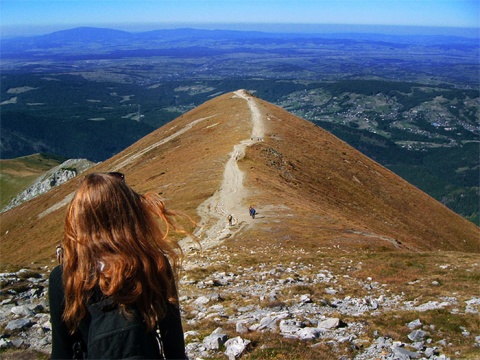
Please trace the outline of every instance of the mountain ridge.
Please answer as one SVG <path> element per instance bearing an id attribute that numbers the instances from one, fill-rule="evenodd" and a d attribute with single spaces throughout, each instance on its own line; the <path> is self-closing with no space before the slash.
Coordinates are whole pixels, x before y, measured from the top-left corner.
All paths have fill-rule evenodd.
<path id="1" fill-rule="evenodd" d="M 464 219 L 388 170 L 321 128 L 241 90 L 219 96 L 197 107 L 141 139 L 120 153 L 94 167 L 90 171 L 123 171 L 128 183 L 138 192 L 156 191 L 163 196 L 168 207 L 185 213 L 200 225 L 196 230 L 203 247 L 216 246 L 225 241 L 263 241 L 278 244 L 292 241 L 322 251 L 448 251 L 479 252 L 478 227 Z M 61 239 L 64 210 L 81 178 L 76 178 L 44 195 L 3 214 L 1 239 L 3 248 L 2 264 L 11 263 L 49 262 L 53 258 L 55 246 Z M 232 182 L 224 181 L 228 163 L 238 166 L 239 174 Z M 259 212 L 257 219 L 248 218 L 248 205 L 253 205 Z M 232 227 L 226 219 L 231 213 L 237 221 Z M 255 130 L 255 118 L 260 119 L 262 130 Z M 221 191 L 228 191 L 222 198 Z"/>
<path id="2" fill-rule="evenodd" d="M 57 49 L 68 44 L 68 51 L 86 51 L 91 47 L 98 54 L 98 45 L 102 45 L 102 53 L 112 51 L 126 46 L 130 48 L 132 42 L 137 42 L 147 49 L 153 49 L 157 47 L 167 46 L 172 48 L 180 46 L 175 42 L 179 42 L 181 46 L 185 45 L 181 42 L 187 40 L 193 42 L 200 39 L 209 41 L 228 40 L 244 40 L 261 41 L 262 39 L 277 40 L 313 39 L 329 43 L 334 42 L 347 44 L 369 42 L 374 42 L 402 46 L 406 44 L 411 44 L 435 46 L 460 46 L 475 49 L 479 38 L 464 37 L 456 35 L 411 35 L 405 34 L 401 35 L 377 33 L 332 32 L 277 32 L 213 29 L 212 30 L 192 28 L 159 29 L 140 32 L 132 32 L 103 27 L 78 27 L 57 31 L 43 35 L 7 38 L 0 39 L 2 50 L 2 58 L 6 58 L 29 57 L 38 59 L 42 56 L 48 56 L 42 52 L 51 49 Z"/>

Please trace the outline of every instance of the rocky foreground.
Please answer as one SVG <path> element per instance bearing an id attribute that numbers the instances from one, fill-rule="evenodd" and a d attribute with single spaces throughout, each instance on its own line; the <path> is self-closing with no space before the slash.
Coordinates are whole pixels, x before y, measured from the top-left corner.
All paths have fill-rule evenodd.
<path id="1" fill-rule="evenodd" d="M 326 346 L 337 351 L 339 359 L 461 359 L 463 354 L 450 352 L 451 340 L 447 337 L 440 338 L 435 326 L 421 321 L 420 314 L 436 309 L 448 309 L 453 314 L 469 314 L 473 317 L 479 317 L 480 299 L 479 295 L 460 301 L 454 295 L 424 302 L 420 299 L 407 301 L 402 293 L 396 294 L 386 285 L 377 282 L 373 279 L 360 280 L 348 275 L 349 267 L 359 265 L 347 260 L 341 274 L 333 272 L 326 263 L 314 265 L 300 261 L 286 264 L 269 262 L 246 266 L 235 267 L 235 271 L 222 271 L 222 266 L 229 264 L 236 254 L 226 254 L 219 249 L 187 256 L 180 284 L 182 310 L 184 319 L 187 350 L 190 359 L 215 358 L 236 359 L 249 352 L 253 345 L 248 335 L 257 332 L 268 332 L 304 343 L 306 347 Z M 48 281 L 48 270 L 44 273 L 24 269 L 17 272 L 0 274 L 0 281 L 2 286 L 0 316 L 0 347 L 2 352 L 32 350 L 47 354 L 51 351 L 51 330 L 47 297 Z M 400 342 L 378 332 L 369 335 L 368 322 L 361 321 L 365 316 L 380 317 L 390 311 L 407 311 L 418 316 L 405 323 L 409 330 L 408 336 Z M 480 351 L 480 334 L 472 334 L 466 329 L 460 329 L 465 342 Z M 351 289 L 364 289 L 368 295 L 356 297 Z M 307 289 L 321 289 L 325 296 L 320 297 Z M 220 270 L 207 272 L 207 268 Z M 433 282 L 427 286 L 439 286 Z"/>

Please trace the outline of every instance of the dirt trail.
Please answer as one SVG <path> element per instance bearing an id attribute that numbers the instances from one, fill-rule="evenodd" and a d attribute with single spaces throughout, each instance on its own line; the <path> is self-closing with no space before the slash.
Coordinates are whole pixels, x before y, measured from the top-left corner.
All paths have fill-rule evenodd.
<path id="1" fill-rule="evenodd" d="M 249 95 L 245 90 L 234 91 L 235 96 L 243 99 L 247 102 L 250 109 L 250 119 L 253 123 L 251 137 L 242 141 L 234 146 L 229 159 L 226 164 L 221 185 L 214 195 L 198 206 L 197 211 L 200 217 L 200 222 L 195 234 L 200 240 L 203 248 L 210 248 L 219 244 L 225 239 L 237 233 L 244 227 L 253 221 L 250 217 L 248 211 L 249 204 L 244 202 L 249 193 L 243 185 L 244 174 L 239 168 L 237 162 L 244 157 L 246 147 L 263 140 L 264 134 L 264 126 L 261 115 L 254 98 Z M 110 171 L 119 170 L 131 163 L 152 149 L 172 140 L 190 129 L 196 124 L 214 116 L 214 115 L 194 121 L 166 138 L 147 147 L 141 151 L 133 154 L 128 154 L 117 160 Z M 41 214 L 40 217 L 64 205 L 71 200 L 73 193 Z M 232 215 L 232 224 L 228 220 L 228 215 Z M 185 245 L 190 242 L 186 238 Z"/>
<path id="2" fill-rule="evenodd" d="M 264 132 L 264 126 L 260 112 L 253 97 L 243 90 L 234 91 L 235 96 L 245 99 L 249 105 L 253 126 L 251 137 L 242 141 L 235 145 L 226 164 L 221 185 L 214 195 L 205 201 L 197 208 L 197 212 L 201 218 L 199 226 L 195 234 L 201 241 L 202 248 L 208 248 L 213 247 L 221 243 L 224 239 L 233 235 L 240 231 L 243 227 L 249 224 L 253 220 L 249 217 L 248 206 L 243 200 L 248 196 L 249 192 L 243 185 L 244 173 L 238 168 L 238 161 L 244 157 L 246 147 L 263 140 Z M 231 226 L 228 219 L 229 214 L 233 217 Z"/>

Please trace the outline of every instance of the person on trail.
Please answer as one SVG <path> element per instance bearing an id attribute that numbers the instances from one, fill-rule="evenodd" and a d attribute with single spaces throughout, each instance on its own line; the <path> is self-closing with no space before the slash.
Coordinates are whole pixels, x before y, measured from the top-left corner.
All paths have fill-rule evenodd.
<path id="1" fill-rule="evenodd" d="M 120 336 L 106 343 L 115 349 L 124 348 L 126 343 L 128 349 L 144 353 L 144 358 L 161 359 L 187 359 L 177 291 L 176 276 L 183 254 L 179 244 L 168 235 L 168 228 L 183 233 L 174 223 L 174 213 L 166 209 L 158 194 L 150 193 L 140 195 L 127 185 L 123 173 L 93 173 L 85 176 L 68 207 L 64 225 L 63 250 L 63 262 L 52 270 L 49 280 L 49 298 L 52 332 L 52 359 L 71 359 L 80 354 L 75 349 L 80 346 L 90 352 L 89 341 L 94 344 L 89 335 L 97 333 L 95 325 L 98 318 L 93 309 L 97 306 L 117 318 L 121 316 L 128 321 L 133 318 L 139 328 L 140 341 L 119 340 Z M 147 344 L 148 337 L 148 351 L 142 344 Z"/>
<path id="2" fill-rule="evenodd" d="M 56 248 L 56 257 L 59 264 L 61 264 L 62 260 L 62 247 L 61 245 L 57 245 Z"/>
<path id="3" fill-rule="evenodd" d="M 254 218 L 255 220 L 256 210 L 252 207 L 254 206 L 250 206 L 249 209 L 249 213 L 253 220 Z"/>

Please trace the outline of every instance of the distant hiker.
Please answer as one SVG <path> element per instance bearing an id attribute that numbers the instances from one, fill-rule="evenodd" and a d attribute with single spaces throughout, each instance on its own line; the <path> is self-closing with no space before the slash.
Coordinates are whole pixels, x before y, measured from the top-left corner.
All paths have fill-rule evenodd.
<path id="1" fill-rule="evenodd" d="M 252 207 L 254 206 L 250 206 L 249 209 L 249 213 L 253 220 L 254 218 L 255 220 L 256 210 Z"/>
<path id="2" fill-rule="evenodd" d="M 232 215 L 228 215 L 228 217 L 227 217 L 229 225 L 232 226 L 233 224 L 233 217 Z"/>
<path id="3" fill-rule="evenodd" d="M 62 253 L 63 255 L 62 247 L 61 245 L 57 245 L 56 250 L 56 257 L 59 264 L 61 264 L 62 260 Z"/>
<path id="4" fill-rule="evenodd" d="M 167 210 L 158 194 L 151 193 L 140 195 L 127 185 L 122 173 L 93 173 L 86 176 L 79 186 L 68 208 L 64 228 L 62 264 L 52 270 L 49 280 L 49 296 L 52 336 L 52 359 L 102 358 L 107 359 L 133 358 L 160 359 L 186 359 L 184 338 L 175 275 L 182 257 L 182 250 L 175 240 L 163 231 L 157 220 L 164 222 L 167 228 L 180 231 L 173 223 L 175 213 Z"/>

